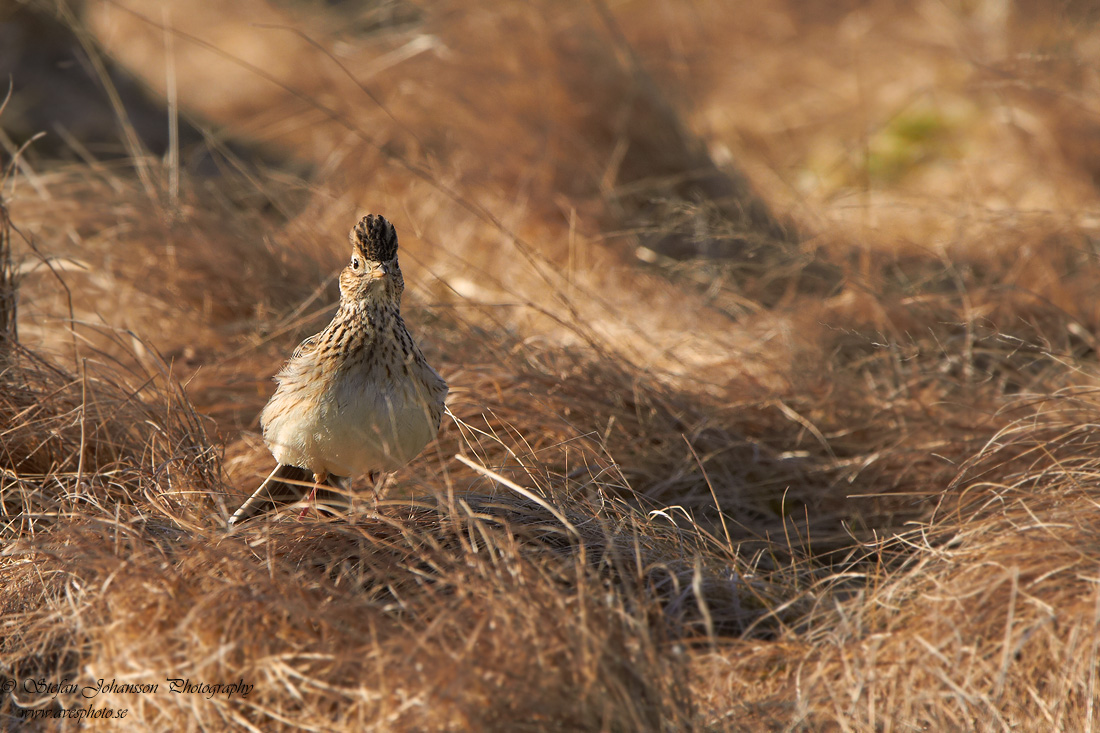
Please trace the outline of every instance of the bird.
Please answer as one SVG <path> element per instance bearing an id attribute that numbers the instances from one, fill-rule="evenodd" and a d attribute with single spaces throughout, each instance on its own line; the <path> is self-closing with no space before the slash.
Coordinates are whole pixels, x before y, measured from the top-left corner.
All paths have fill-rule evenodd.
<path id="1" fill-rule="evenodd" d="M 260 415 L 264 440 L 278 464 L 268 477 L 229 520 L 231 528 L 282 503 L 299 500 L 312 487 L 299 519 L 304 518 L 321 487 L 338 487 L 342 479 L 393 471 L 411 461 L 438 433 L 449 385 L 427 361 L 409 332 L 399 310 L 405 282 L 398 262 L 398 241 L 395 227 L 381 215 L 367 214 L 350 230 L 351 258 L 339 277 L 340 303 L 332 320 L 323 331 L 303 341 L 275 377 L 277 388 Z"/>

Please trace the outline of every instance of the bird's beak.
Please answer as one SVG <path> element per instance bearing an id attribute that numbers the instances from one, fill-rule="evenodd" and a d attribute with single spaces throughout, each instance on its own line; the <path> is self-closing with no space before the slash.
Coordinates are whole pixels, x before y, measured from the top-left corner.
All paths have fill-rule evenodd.
<path id="1" fill-rule="evenodd" d="M 388 276 L 389 272 L 387 267 L 383 264 L 381 264 L 371 270 L 371 278 L 374 280 L 380 279 Z"/>

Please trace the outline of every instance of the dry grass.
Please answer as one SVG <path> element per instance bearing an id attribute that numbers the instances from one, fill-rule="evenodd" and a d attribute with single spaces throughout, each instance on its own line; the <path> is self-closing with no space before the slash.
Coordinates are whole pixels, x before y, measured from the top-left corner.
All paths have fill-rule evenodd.
<path id="1" fill-rule="evenodd" d="M 203 730 L 1093 730 L 1100 696 L 1097 341 L 1100 325 L 1095 136 L 1099 25 L 1086 5 L 808 3 L 730 8 L 722 2 L 542 2 L 485 9 L 469 3 L 192 2 L 88 0 L 79 8 L 40 3 L 75 28 L 92 55 L 125 67 L 172 108 L 217 127 L 218 175 L 186 165 L 188 150 L 152 155 L 129 133 L 125 159 L 19 157 L 7 136 L 0 201 L 0 677 L 161 684 L 157 694 L 106 693 L 93 704 L 130 710 L 116 728 Z M 440 438 L 372 500 L 364 484 L 346 517 L 251 523 L 229 534 L 225 519 L 271 467 L 255 423 L 281 359 L 330 316 L 348 223 L 365 210 L 383 211 L 401 231 L 408 321 L 453 388 Z M 37 695 L 21 688 L 0 698 L 5 727 L 19 727 L 26 711 L 87 704 L 75 695 Z M 255 685 L 247 696 L 169 694 L 166 678 Z M 266 163 L 226 152 L 226 138 L 264 152 Z"/>

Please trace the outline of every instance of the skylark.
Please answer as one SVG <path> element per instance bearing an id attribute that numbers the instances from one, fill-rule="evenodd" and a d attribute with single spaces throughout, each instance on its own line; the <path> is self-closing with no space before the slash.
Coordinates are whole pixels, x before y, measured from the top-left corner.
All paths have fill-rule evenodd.
<path id="1" fill-rule="evenodd" d="M 264 440 L 279 464 L 251 497 L 234 514 L 229 523 L 233 526 L 265 510 L 266 506 L 300 499 L 312 485 L 307 502 L 312 502 L 320 486 L 335 486 L 340 477 L 353 477 L 394 470 L 414 458 L 437 434 L 449 386 L 427 362 L 409 333 L 399 311 L 404 282 L 397 258 L 398 242 L 395 228 L 383 216 L 367 215 L 350 231 L 351 259 L 340 275 L 340 307 L 326 329 L 302 342 L 275 378 L 279 386 L 261 414 Z"/>

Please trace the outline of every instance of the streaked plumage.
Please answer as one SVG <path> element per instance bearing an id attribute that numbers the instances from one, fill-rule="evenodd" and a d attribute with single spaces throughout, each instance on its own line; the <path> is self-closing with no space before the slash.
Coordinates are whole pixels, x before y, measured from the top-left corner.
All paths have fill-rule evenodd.
<path id="1" fill-rule="evenodd" d="M 392 225 L 384 217 L 368 215 L 351 231 L 352 257 L 340 277 L 341 304 L 332 321 L 323 331 L 301 343 L 275 378 L 279 386 L 261 414 L 264 439 L 280 466 L 293 466 L 313 474 L 315 484 L 325 484 L 333 477 L 351 477 L 399 468 L 417 455 L 438 431 L 448 387 L 428 363 L 409 333 L 400 314 L 400 298 L 405 286 L 397 258 L 397 235 Z M 229 522 L 234 525 L 262 510 L 262 503 L 277 501 L 280 495 L 302 497 L 301 487 L 281 482 L 298 474 L 278 467 Z"/>

